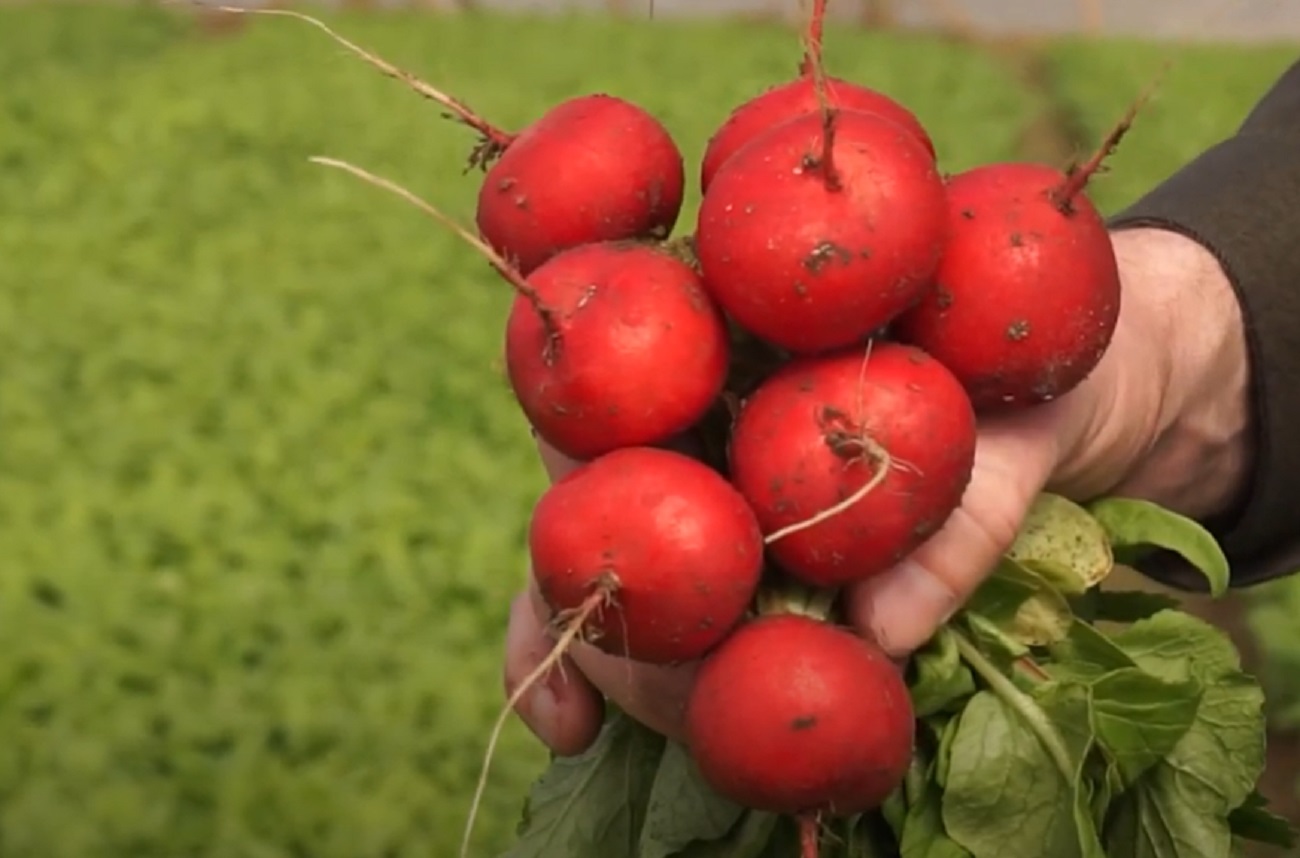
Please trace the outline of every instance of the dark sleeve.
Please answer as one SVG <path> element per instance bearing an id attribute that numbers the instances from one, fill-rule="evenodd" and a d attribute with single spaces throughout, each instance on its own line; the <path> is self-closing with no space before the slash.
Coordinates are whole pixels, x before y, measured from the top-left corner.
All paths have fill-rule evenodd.
<path id="1" fill-rule="evenodd" d="M 1251 367 L 1251 386 L 1256 442 L 1252 480 L 1238 507 L 1218 520 L 1204 523 L 1219 539 L 1233 566 L 1233 586 L 1256 584 L 1300 570 L 1300 64 L 1292 65 L 1254 108 L 1235 135 L 1204 152 L 1111 221 L 1112 229 L 1152 226 L 1173 230 L 1197 241 L 1215 254 L 1232 284 L 1242 308 Z M 1177 558 L 1162 552 L 1144 563 L 1144 573 L 1187 589 L 1205 589 L 1200 577 Z"/>

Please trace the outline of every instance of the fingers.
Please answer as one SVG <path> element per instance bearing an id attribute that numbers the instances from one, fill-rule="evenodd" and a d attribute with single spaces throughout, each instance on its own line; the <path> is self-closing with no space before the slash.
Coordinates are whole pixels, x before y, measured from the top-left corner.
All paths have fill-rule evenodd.
<path id="1" fill-rule="evenodd" d="M 603 705 L 600 695 L 568 656 L 564 656 L 520 699 L 515 708 L 516 713 L 541 741 L 559 755 L 569 756 L 581 753 L 595 740 L 601 726 Z M 547 634 L 526 593 L 521 593 L 512 601 L 506 638 L 506 651 L 503 676 L 507 698 L 513 694 L 524 680 L 551 652 L 554 642 Z"/>
<path id="2" fill-rule="evenodd" d="M 1014 540 L 1029 506 L 1048 479 L 1055 462 L 1055 448 L 1032 419 L 994 421 L 980 432 L 972 476 L 960 506 L 942 528 L 893 570 L 846 591 L 845 602 L 850 621 L 894 657 L 903 657 L 925 644 L 982 583 Z"/>
<path id="3" fill-rule="evenodd" d="M 579 668 L 593 683 L 604 691 L 608 699 L 633 718 L 656 732 L 680 742 L 685 742 L 685 709 L 696 668 L 694 664 L 677 667 L 665 667 L 641 664 L 606 654 L 588 645 L 574 646 L 572 655 Z"/>
<path id="4" fill-rule="evenodd" d="M 684 740 L 684 725 L 685 705 L 696 669 L 694 664 L 675 667 L 665 667 L 634 662 L 627 659 L 607 654 L 588 644 L 576 643 L 570 649 L 568 655 L 592 685 L 600 689 L 613 703 L 630 716 L 653 730 L 678 741 Z M 534 614 L 539 625 L 549 622 L 551 614 L 535 585 L 530 583 L 529 593 Z"/>
<path id="5" fill-rule="evenodd" d="M 538 437 L 536 441 L 542 463 L 547 474 L 552 482 L 560 479 L 580 466 L 581 462 L 570 458 L 561 453 L 544 440 Z"/>
<path id="6" fill-rule="evenodd" d="M 520 698 L 515 707 L 516 713 L 540 740 L 561 757 L 575 755 L 586 749 L 597 737 L 603 713 L 603 702 L 599 692 L 587 679 L 567 653 Z M 504 678 L 507 699 L 550 654 L 554 645 L 538 612 L 533 609 L 529 591 L 521 593 L 512 601 L 506 637 Z M 565 456 L 539 437 L 536 441 L 541 461 L 550 480 L 554 482 L 579 467 L 581 463 Z"/>

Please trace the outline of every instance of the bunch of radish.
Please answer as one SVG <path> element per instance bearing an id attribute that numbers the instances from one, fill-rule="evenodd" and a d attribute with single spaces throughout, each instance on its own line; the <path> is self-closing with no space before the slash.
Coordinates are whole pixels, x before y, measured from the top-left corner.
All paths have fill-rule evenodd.
<path id="1" fill-rule="evenodd" d="M 501 132 L 456 101 L 345 41 L 370 62 L 445 106 L 483 136 L 472 160 L 485 169 L 473 235 L 409 192 L 344 162 L 319 159 L 400 194 L 471 242 L 516 292 L 505 327 L 506 370 L 520 407 L 540 439 L 583 465 L 548 488 L 536 505 L 527 541 L 539 592 L 556 617 L 558 644 L 548 669 L 575 638 L 634 661 L 659 665 L 701 661 L 686 715 L 690 750 L 710 785 L 741 804 L 806 820 L 805 854 L 815 855 L 817 819 L 875 810 L 900 785 L 910 761 L 915 720 L 903 674 L 878 646 L 835 622 L 838 590 L 884 573 L 945 524 L 961 502 L 974 465 L 977 415 L 1034 407 L 1067 393 L 1090 374 L 1108 347 L 1119 312 L 1120 283 L 1106 227 L 1083 189 L 1126 123 L 1088 163 L 1068 172 L 1031 163 L 995 163 L 945 177 L 926 128 L 908 108 L 881 92 L 823 74 L 821 56 L 823 0 L 814 4 L 798 76 L 735 108 L 710 141 L 698 174 L 702 201 L 693 231 L 673 240 L 688 180 L 682 155 L 670 132 L 644 108 L 608 94 L 582 95 L 555 106 L 518 134 Z"/>

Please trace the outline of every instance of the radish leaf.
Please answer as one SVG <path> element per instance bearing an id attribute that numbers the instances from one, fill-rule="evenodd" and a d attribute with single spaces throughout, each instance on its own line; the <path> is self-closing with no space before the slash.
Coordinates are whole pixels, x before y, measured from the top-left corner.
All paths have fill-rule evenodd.
<path id="1" fill-rule="evenodd" d="M 663 751 L 665 739 L 617 710 L 607 719 L 596 742 L 585 752 L 575 757 L 556 757 L 532 787 L 519 828 L 519 839 L 502 858 L 620 858 L 633 855 L 643 825 L 646 808 Z"/>

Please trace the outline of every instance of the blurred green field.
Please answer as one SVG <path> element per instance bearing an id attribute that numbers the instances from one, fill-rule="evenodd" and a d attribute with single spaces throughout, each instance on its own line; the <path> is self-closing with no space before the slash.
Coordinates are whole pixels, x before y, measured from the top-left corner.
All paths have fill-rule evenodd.
<path id="1" fill-rule="evenodd" d="M 523 530 L 542 477 L 496 361 L 508 292 L 464 246 L 394 198 L 305 161 L 313 153 L 347 158 L 398 179 L 469 221 L 475 181 L 459 172 L 471 137 L 298 21 L 260 18 L 239 38 L 205 39 L 176 11 L 39 6 L 0 6 L 0 654 L 0 857 L 15 858 L 403 858 L 453 853 L 490 722 L 500 703 L 498 661 L 508 599 L 523 580 Z M 461 96 L 500 124 L 517 127 L 555 100 L 597 87 L 643 102 L 673 128 L 692 164 L 730 105 L 791 72 L 795 39 L 775 26 L 481 17 L 446 19 L 387 13 L 332 17 L 348 34 Z M 845 32 L 827 38 L 833 71 L 885 89 L 909 103 L 931 128 L 948 170 L 1014 154 L 1022 127 L 1044 106 L 987 53 L 930 39 Z M 1188 48 L 1095 193 L 1112 210 L 1233 127 L 1292 55 L 1292 49 Z M 1097 135 L 1116 118 L 1169 50 L 1136 44 L 1065 44 L 1054 49 L 1062 88 Z M 512 723 L 495 767 L 475 854 L 494 855 L 508 843 L 523 794 L 545 757 L 523 729 Z M 1277 663 L 1300 647 L 1274 635 Z"/>

